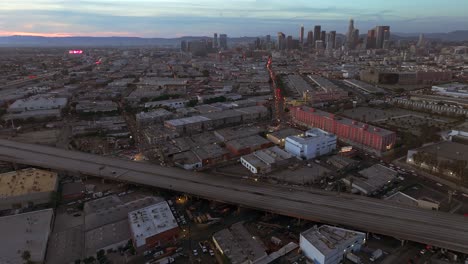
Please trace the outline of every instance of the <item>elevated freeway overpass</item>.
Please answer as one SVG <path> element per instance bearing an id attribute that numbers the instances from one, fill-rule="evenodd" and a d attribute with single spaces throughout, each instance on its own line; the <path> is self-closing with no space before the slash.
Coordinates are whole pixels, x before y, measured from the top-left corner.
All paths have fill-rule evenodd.
<path id="1" fill-rule="evenodd" d="M 304 188 L 295 188 L 243 181 L 216 175 L 183 171 L 176 168 L 170 168 L 144 163 L 136 162 L 37 145 L 20 143 L 6 140 L 0 140 L 0 160 L 51 169 L 79 173 L 114 180 L 156 187 L 190 194 L 205 198 L 239 205 L 260 210 L 267 211 L 308 220 L 347 226 L 360 230 L 382 234 L 466 253 L 468 253 L 468 221 L 466 217 L 401 205 L 386 201 L 348 194 L 340 194 Z"/>

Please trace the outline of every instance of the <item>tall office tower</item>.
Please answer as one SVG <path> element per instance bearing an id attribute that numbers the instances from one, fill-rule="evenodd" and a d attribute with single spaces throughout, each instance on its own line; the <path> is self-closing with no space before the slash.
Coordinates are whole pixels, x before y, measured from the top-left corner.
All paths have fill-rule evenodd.
<path id="1" fill-rule="evenodd" d="M 302 25 L 300 29 L 300 37 L 299 41 L 301 45 L 302 44 L 304 43 L 304 26 Z"/>
<path id="2" fill-rule="evenodd" d="M 181 51 L 183 52 L 187 52 L 188 50 L 187 41 L 183 40 L 181 42 Z"/>
<path id="3" fill-rule="evenodd" d="M 356 48 L 358 45 L 360 40 L 359 35 L 359 29 L 354 29 L 353 34 L 353 48 Z"/>
<path id="4" fill-rule="evenodd" d="M 314 44 L 315 42 L 315 41 L 320 40 L 321 34 L 321 27 L 320 25 L 316 25 L 314 28 Z"/>
<path id="5" fill-rule="evenodd" d="M 366 48 L 369 49 L 375 49 L 376 47 L 376 30 L 374 29 L 372 29 L 368 31 L 366 43 Z"/>
<path id="6" fill-rule="evenodd" d="M 320 39 L 322 42 L 324 46 L 323 46 L 325 49 L 326 41 L 326 31 L 321 31 Z"/>
<path id="7" fill-rule="evenodd" d="M 291 50 L 289 49 L 293 49 L 293 39 L 291 35 L 290 34 L 287 38 L 286 45 L 286 49 Z"/>
<path id="8" fill-rule="evenodd" d="M 277 47 L 278 45 L 278 50 L 282 50 L 285 49 L 285 38 L 286 38 L 284 33 L 280 32 L 278 32 L 278 37 L 277 42 L 278 40 Z"/>
<path id="9" fill-rule="evenodd" d="M 307 39 L 306 41 L 308 46 L 312 47 L 313 45 L 313 39 L 314 39 L 313 35 L 313 31 L 308 31 Z"/>
<path id="10" fill-rule="evenodd" d="M 223 49 L 227 49 L 228 48 L 227 41 L 227 35 L 225 34 L 220 34 L 219 39 L 219 47 Z"/>
<path id="11" fill-rule="evenodd" d="M 354 36 L 355 36 L 354 33 L 355 28 L 354 27 L 354 20 L 352 19 L 350 19 L 348 28 L 347 37 L 347 43 L 349 48 L 354 48 L 355 41 Z"/>
<path id="12" fill-rule="evenodd" d="M 218 48 L 218 34 L 216 33 L 214 33 L 213 44 L 213 48 L 216 48 L 214 49 Z"/>
<path id="13" fill-rule="evenodd" d="M 336 47 L 336 31 L 330 31 L 328 35 L 326 47 L 328 49 L 335 49 Z"/>
<path id="14" fill-rule="evenodd" d="M 384 44 L 385 40 L 389 41 L 390 39 L 390 26 L 378 26 L 375 28 L 376 34 L 376 48 L 378 49 L 382 49 Z"/>
<path id="15" fill-rule="evenodd" d="M 271 42 L 271 36 L 270 35 L 266 35 L 266 41 L 267 43 Z"/>
<path id="16" fill-rule="evenodd" d="M 420 47 L 424 46 L 425 42 L 424 34 L 421 33 L 419 37 L 419 39 L 417 45 L 418 46 Z"/>
<path id="17" fill-rule="evenodd" d="M 332 45 L 332 49 L 336 49 L 336 31 L 334 30 L 332 31 L 330 31 L 330 38 L 329 42 L 330 41 Z"/>

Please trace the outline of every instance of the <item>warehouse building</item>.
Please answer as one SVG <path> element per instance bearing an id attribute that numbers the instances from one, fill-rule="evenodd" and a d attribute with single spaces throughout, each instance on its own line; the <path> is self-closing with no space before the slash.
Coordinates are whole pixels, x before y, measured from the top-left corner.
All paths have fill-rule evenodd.
<path id="1" fill-rule="evenodd" d="M 244 226 L 242 222 L 238 222 L 228 229 L 224 229 L 213 234 L 212 239 L 217 249 L 225 256 L 229 259 L 230 263 L 247 264 L 257 263 L 268 256 L 265 250 L 265 248 L 260 239 L 257 239 L 249 233 L 249 232 Z"/>
<path id="2" fill-rule="evenodd" d="M 176 220 L 167 202 L 165 201 L 137 210 L 133 211 L 128 214 L 128 219 L 130 224 L 130 228 L 135 249 L 139 252 L 142 252 L 148 249 L 174 243 L 179 235 L 180 229 Z"/>
<path id="3" fill-rule="evenodd" d="M 456 142 L 446 141 L 425 146 L 418 149 L 408 151 L 406 161 L 407 163 L 418 167 L 430 172 L 443 174 L 449 179 L 457 183 L 462 179 L 468 175 L 468 145 Z"/>
<path id="4" fill-rule="evenodd" d="M 84 253 L 86 257 L 93 256 L 101 249 L 105 250 L 112 249 L 116 250 L 120 246 L 125 245 L 132 238 L 128 218 L 129 212 L 152 205 L 159 203 L 164 199 L 150 196 L 130 201 L 124 201 L 119 197 L 115 195 L 111 195 L 85 203 L 84 208 L 85 217 L 84 232 L 85 232 L 84 239 Z"/>
<path id="5" fill-rule="evenodd" d="M 453 97 L 462 98 L 468 98 L 468 85 L 459 83 L 449 83 L 447 84 L 432 86 L 432 91 L 440 95 Z"/>
<path id="6" fill-rule="evenodd" d="M 12 209 L 30 207 L 36 205 L 49 203 L 53 192 L 55 192 L 58 186 L 58 178 L 57 173 L 38 169 L 31 168 L 0 174 L 0 210 Z"/>
<path id="7" fill-rule="evenodd" d="M 226 148 L 231 152 L 233 156 L 239 156 L 246 155 L 255 151 L 269 147 L 273 145 L 273 143 L 258 135 L 254 135 L 244 138 L 240 138 L 226 142 Z"/>
<path id="8" fill-rule="evenodd" d="M 376 164 L 376 165 L 360 171 L 359 173 L 362 177 L 356 177 L 352 176 L 343 179 L 343 182 L 350 186 L 354 189 L 365 195 L 369 195 L 379 190 L 396 179 L 398 173 L 392 169 L 391 169 L 380 164 Z"/>
<path id="9" fill-rule="evenodd" d="M 171 112 L 165 109 L 158 109 L 151 111 L 147 112 L 143 112 L 136 114 L 136 121 L 138 126 L 145 126 L 160 123 L 172 117 L 173 115 Z"/>
<path id="10" fill-rule="evenodd" d="M 182 134 L 198 133 L 228 126 L 235 126 L 244 123 L 248 123 L 266 119 L 269 117 L 269 112 L 267 108 L 263 106 L 254 106 L 252 107 L 242 108 L 217 112 L 213 112 L 200 115 L 177 119 L 167 120 L 164 123 L 165 127 Z"/>
<path id="11" fill-rule="evenodd" d="M 346 118 L 312 108 L 303 106 L 301 107 L 293 107 L 290 112 L 294 122 L 306 125 L 310 127 L 315 127 L 336 135 L 338 139 L 359 148 L 379 154 L 392 149 L 396 142 L 396 135 L 394 132 Z"/>
<path id="12" fill-rule="evenodd" d="M 61 109 L 65 108 L 68 102 L 67 98 L 60 98 L 32 97 L 34 98 L 22 99 L 17 100 L 7 108 L 8 113 L 19 113 L 29 111 L 49 110 L 56 109 Z"/>
<path id="13" fill-rule="evenodd" d="M 310 130 L 306 131 L 304 137 L 292 136 L 286 138 L 285 150 L 298 158 L 307 160 L 312 159 L 316 157 L 332 153 L 336 149 L 337 137 L 320 129 L 315 128 Z"/>
<path id="14" fill-rule="evenodd" d="M 7 216 L 0 217 L 0 231 L 1 235 L 0 242 L 2 246 L 0 248 L 0 263 L 5 264 L 10 264 L 25 263 L 25 262 L 21 255 L 26 251 L 30 253 L 30 260 L 35 263 L 42 263 L 44 262 L 49 236 L 51 231 L 53 215 L 53 209 L 47 209 L 43 210 Z"/>
<path id="15" fill-rule="evenodd" d="M 75 107 L 76 112 L 79 113 L 105 113 L 116 112 L 118 111 L 118 107 L 117 103 L 110 101 L 79 101 L 77 105 Z"/>
<path id="16" fill-rule="evenodd" d="M 300 234 L 300 247 L 305 256 L 313 263 L 318 264 L 337 264 L 342 262 L 347 254 L 360 251 L 362 245 L 364 245 L 366 240 L 366 234 L 364 233 L 326 225 L 318 227 L 316 226 Z"/>
<path id="17" fill-rule="evenodd" d="M 256 151 L 250 154 L 241 157 L 241 164 L 255 174 L 265 174 L 270 172 L 275 169 L 283 167 L 288 165 L 293 157 L 292 155 L 288 153 L 276 146 L 270 148 Z"/>

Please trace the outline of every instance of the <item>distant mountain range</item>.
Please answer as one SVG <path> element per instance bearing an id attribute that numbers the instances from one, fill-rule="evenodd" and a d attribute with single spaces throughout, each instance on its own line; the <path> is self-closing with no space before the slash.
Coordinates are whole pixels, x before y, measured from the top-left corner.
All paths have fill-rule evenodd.
<path id="1" fill-rule="evenodd" d="M 179 46 L 182 40 L 191 41 L 196 40 L 209 39 L 209 37 L 199 37 L 191 36 L 176 38 L 150 38 L 128 37 L 50 37 L 28 36 L 4 36 L 0 38 L 0 47 L 92 47 L 96 47 L 111 46 L 116 47 L 123 46 L 165 46 L 169 47 Z M 438 40 L 448 42 L 468 41 L 468 30 L 460 30 L 447 33 L 432 33 L 424 34 L 426 39 Z M 392 33 L 392 39 L 415 40 L 419 38 L 419 33 Z M 239 37 L 235 38 L 229 38 L 229 43 L 243 43 L 252 42 L 258 37 Z"/>
<path id="2" fill-rule="evenodd" d="M 457 30 L 459 31 L 455 31 L 446 33 L 424 33 L 424 35 L 425 39 L 440 40 L 440 41 L 449 42 L 457 42 L 468 41 L 468 30 Z M 396 39 L 418 39 L 420 34 L 418 33 L 392 33 L 392 37 Z"/>
<path id="3" fill-rule="evenodd" d="M 185 40 L 188 41 L 211 39 L 208 37 L 194 37 L 190 36 L 177 38 L 150 38 L 128 37 L 51 37 L 29 36 L 0 36 L 0 47 L 97 47 L 110 46 L 114 47 L 125 46 L 166 46 L 170 47 L 179 46 L 181 41 Z M 228 38 L 230 43 L 253 42 L 257 37 L 240 37 L 238 38 Z"/>

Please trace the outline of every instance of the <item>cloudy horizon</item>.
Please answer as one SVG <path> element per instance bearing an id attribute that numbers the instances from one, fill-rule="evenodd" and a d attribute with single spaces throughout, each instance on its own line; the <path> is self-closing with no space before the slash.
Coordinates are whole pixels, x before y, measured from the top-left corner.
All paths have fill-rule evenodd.
<path id="1" fill-rule="evenodd" d="M 227 34 L 232 37 L 246 36 L 275 35 L 279 30 L 288 35 L 297 36 L 301 23 L 305 26 L 306 32 L 319 23 L 325 31 L 335 30 L 341 33 L 345 32 L 350 18 L 355 19 L 355 25 L 363 33 L 377 25 L 391 25 L 392 32 L 407 33 L 434 33 L 468 29 L 468 17 L 463 14 L 468 8 L 468 3 L 455 0 L 438 1 L 432 0 L 414 0 L 410 1 L 396 0 L 390 2 L 383 0 L 360 0 L 350 1 L 330 0 L 326 1 L 310 0 L 283 1 L 279 0 L 234 0 L 230 1 L 200 0 L 196 2 L 184 0 L 122 0 L 118 1 L 104 0 L 35 0 L 31 1 L 16 0 L 0 5 L 0 35 L 69 36 L 116 36 L 153 37 L 209 36 L 214 32 Z"/>

